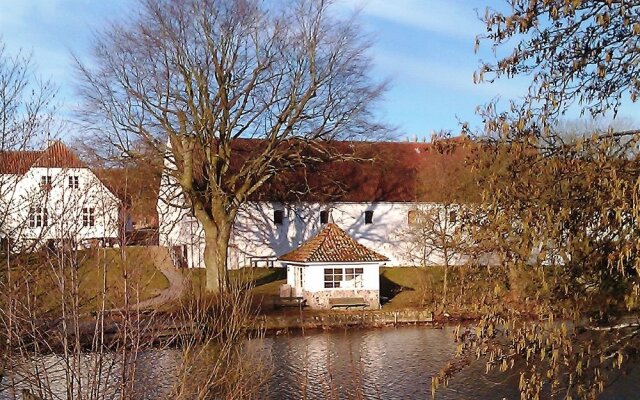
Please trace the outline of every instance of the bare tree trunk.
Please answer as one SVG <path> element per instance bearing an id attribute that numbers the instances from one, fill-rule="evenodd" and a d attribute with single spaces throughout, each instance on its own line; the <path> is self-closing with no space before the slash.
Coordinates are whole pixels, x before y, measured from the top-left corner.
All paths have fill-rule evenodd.
<path id="1" fill-rule="evenodd" d="M 442 302 L 444 308 L 446 305 L 446 298 L 448 286 L 448 280 L 449 258 L 449 253 L 447 248 L 445 246 L 444 251 L 444 265 L 443 286 L 443 295 Z"/>
<path id="2" fill-rule="evenodd" d="M 205 239 L 204 260 L 206 268 L 206 291 L 212 293 L 218 293 L 226 288 L 228 282 L 227 265 L 228 248 L 231 230 L 231 223 L 226 222 L 222 222 L 205 230 Z"/>

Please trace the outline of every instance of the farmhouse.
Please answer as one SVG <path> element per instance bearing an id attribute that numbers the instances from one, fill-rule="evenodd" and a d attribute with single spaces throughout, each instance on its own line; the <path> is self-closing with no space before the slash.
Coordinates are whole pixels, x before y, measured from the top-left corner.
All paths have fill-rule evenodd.
<path id="1" fill-rule="evenodd" d="M 243 206 L 237 215 L 230 242 L 228 261 L 229 268 L 239 268 L 247 266 L 274 266 L 278 257 L 291 251 L 314 236 L 331 221 L 364 246 L 387 257 L 387 266 L 443 264 L 443 255 L 437 251 L 425 251 L 407 238 L 407 232 L 416 222 L 416 211 L 439 208 L 442 203 L 451 201 L 443 189 L 453 181 L 464 184 L 470 173 L 465 161 L 469 153 L 463 149 L 443 151 L 430 143 L 400 142 L 370 142 L 362 143 L 338 142 L 342 151 L 357 155 L 347 160 L 338 160 L 315 165 L 302 171 L 283 172 L 270 181 Z M 158 212 L 160 245 L 170 247 L 177 267 L 203 268 L 204 235 L 202 227 L 191 212 L 188 202 L 171 172 L 177 165 L 169 155 L 165 160 L 165 171 L 161 179 L 157 208 Z M 241 150 L 252 147 L 254 141 L 245 140 L 239 147 L 237 154 L 244 154 Z M 463 255 L 454 255 L 449 264 L 466 262 Z M 454 201 L 473 201 L 475 193 L 470 193 L 468 198 L 460 197 Z M 365 161 L 353 161 L 354 157 Z M 455 215 L 451 219 L 455 224 Z"/>
<path id="2" fill-rule="evenodd" d="M 330 308 L 338 306 L 353 306 L 360 305 L 375 309 L 380 308 L 379 287 L 379 266 L 390 259 L 365 247 L 349 236 L 334 223 L 329 223 L 314 237 L 296 249 L 277 258 L 287 269 L 287 284 L 291 291 L 290 296 L 304 299 L 305 304 L 313 308 Z"/>
<path id="3" fill-rule="evenodd" d="M 59 141 L 51 141 L 46 149 L 41 151 L 0 151 L 0 237 L 3 242 L 3 248 L 9 247 L 15 251 L 63 243 L 70 246 L 113 245 L 120 235 L 120 201 L 72 151 Z"/>

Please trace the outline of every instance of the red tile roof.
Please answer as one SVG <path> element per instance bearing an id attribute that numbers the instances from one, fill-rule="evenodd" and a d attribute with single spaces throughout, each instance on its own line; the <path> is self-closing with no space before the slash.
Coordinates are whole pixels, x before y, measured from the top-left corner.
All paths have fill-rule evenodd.
<path id="1" fill-rule="evenodd" d="M 85 168 L 86 166 L 79 158 L 60 141 L 56 141 L 43 151 L 0 151 L 0 174 L 12 174 L 21 175 L 25 173 L 32 167 L 55 168 Z"/>
<path id="2" fill-rule="evenodd" d="M 388 261 L 388 258 L 360 244 L 352 238 L 334 223 L 329 223 L 314 237 L 301 245 L 296 249 L 279 257 L 278 260 L 285 261 L 306 263 L 313 262 L 365 262 Z"/>
<path id="3" fill-rule="evenodd" d="M 249 197 L 251 201 L 312 202 L 386 202 L 441 201 L 444 194 L 441 185 L 436 180 L 465 185 L 469 188 L 462 198 L 455 201 L 477 201 L 480 191 L 466 183 L 473 172 L 468 159 L 473 156 L 473 142 L 460 138 L 446 139 L 439 144 L 410 142 L 353 142 L 341 141 L 317 142 L 310 144 L 292 142 L 283 146 L 290 145 L 294 154 L 302 154 L 316 161 L 307 164 L 272 166 L 278 173 Z M 237 174 L 245 164 L 261 157 L 267 142 L 254 139 L 237 139 L 232 142 L 233 153 L 228 174 Z M 206 167 L 199 158 L 198 149 L 194 158 L 196 180 L 199 187 L 206 187 Z M 236 185 L 244 184 L 245 179 L 236 180 Z M 226 191 L 233 192 L 235 188 L 227 187 Z"/>
<path id="4" fill-rule="evenodd" d="M 12 174 L 21 175 L 28 171 L 31 166 L 41 154 L 41 151 L 0 151 L 0 174 Z"/>

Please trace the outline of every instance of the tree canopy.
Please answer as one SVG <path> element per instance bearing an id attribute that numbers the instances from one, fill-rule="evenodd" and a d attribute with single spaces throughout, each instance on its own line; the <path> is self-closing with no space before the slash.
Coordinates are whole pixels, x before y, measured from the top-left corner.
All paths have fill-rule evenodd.
<path id="1" fill-rule="evenodd" d="M 239 207 L 258 189 L 281 171 L 316 161 L 304 150 L 320 141 L 371 138 L 381 133 L 383 127 L 376 123 L 372 112 L 386 85 L 370 79 L 371 60 L 367 53 L 369 42 L 353 18 L 338 18 L 331 11 L 332 1 L 294 0 L 281 5 L 253 0 L 143 0 L 140 14 L 131 21 L 117 24 L 97 37 L 93 67 L 80 64 L 82 94 L 85 100 L 84 119 L 93 126 L 100 126 L 111 142 L 127 153 L 132 142 L 143 141 L 154 146 L 159 154 L 167 154 L 173 167 L 170 178 L 186 196 L 188 206 L 205 231 L 208 289 L 215 290 L 226 274 L 227 247 L 232 225 Z M 257 139 L 261 142 L 238 168 L 230 168 L 236 155 L 234 143 L 244 139 Z"/>

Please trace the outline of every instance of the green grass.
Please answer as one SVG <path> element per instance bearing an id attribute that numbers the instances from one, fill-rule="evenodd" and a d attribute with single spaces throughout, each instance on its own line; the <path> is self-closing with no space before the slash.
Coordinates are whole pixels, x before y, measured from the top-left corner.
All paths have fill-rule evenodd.
<path id="1" fill-rule="evenodd" d="M 286 280 L 286 270 L 281 268 L 252 268 L 246 267 L 229 271 L 229 278 L 234 284 L 245 285 L 250 285 L 253 289 L 259 293 L 264 290 L 263 286 L 271 287 L 273 282 Z M 206 269 L 186 269 L 181 271 L 184 276 L 190 279 L 193 290 L 197 292 L 203 292 L 205 287 Z"/>
<path id="2" fill-rule="evenodd" d="M 440 313 L 445 311 L 451 314 L 473 316 L 483 312 L 485 301 L 515 301 L 512 293 L 502 290 L 500 294 L 496 294 L 495 287 L 491 287 L 485 270 L 470 267 L 450 266 L 448 274 L 448 289 L 446 299 L 443 299 L 444 266 L 430 266 L 428 267 L 384 267 L 380 269 L 380 295 L 388 301 L 383 302 L 383 310 L 425 309 Z M 285 269 L 251 268 L 229 271 L 232 282 L 244 284 L 252 283 L 251 292 L 254 298 L 253 302 L 263 310 L 270 310 L 273 296 L 279 295 L 279 286 L 287 282 Z M 204 280 L 206 272 L 204 269 L 183 271 L 192 280 L 194 293 L 199 294 L 204 293 Z M 531 276 L 527 275 L 520 280 L 528 282 Z"/>
<path id="3" fill-rule="evenodd" d="M 118 249 L 100 249 L 87 251 L 81 259 L 79 274 L 81 276 L 80 287 L 87 298 L 93 298 L 94 308 L 96 308 L 101 300 L 99 295 L 102 288 L 106 271 L 106 284 L 107 290 L 106 303 L 114 307 L 120 307 L 124 305 L 125 285 L 125 271 L 129 282 L 126 288 L 133 302 L 142 301 L 156 296 L 169 286 L 169 282 L 163 274 L 157 270 L 148 249 L 144 247 L 128 247 L 122 252 Z"/>
<path id="4" fill-rule="evenodd" d="M 9 272 L 7 265 L 11 267 L 11 277 L 18 296 L 29 296 L 35 299 L 35 303 L 42 310 L 53 310 L 59 308 L 63 301 L 69 305 L 77 298 L 80 312 L 88 312 L 100 309 L 103 302 L 106 309 L 122 307 L 125 303 L 125 292 L 132 303 L 154 297 L 169 286 L 167 278 L 155 267 L 152 256 L 147 248 L 139 247 L 129 247 L 122 249 L 99 249 L 81 250 L 60 256 L 40 252 L 20 255 L 10 258 L 9 262 L 3 259 L 0 268 L 6 282 Z"/>

